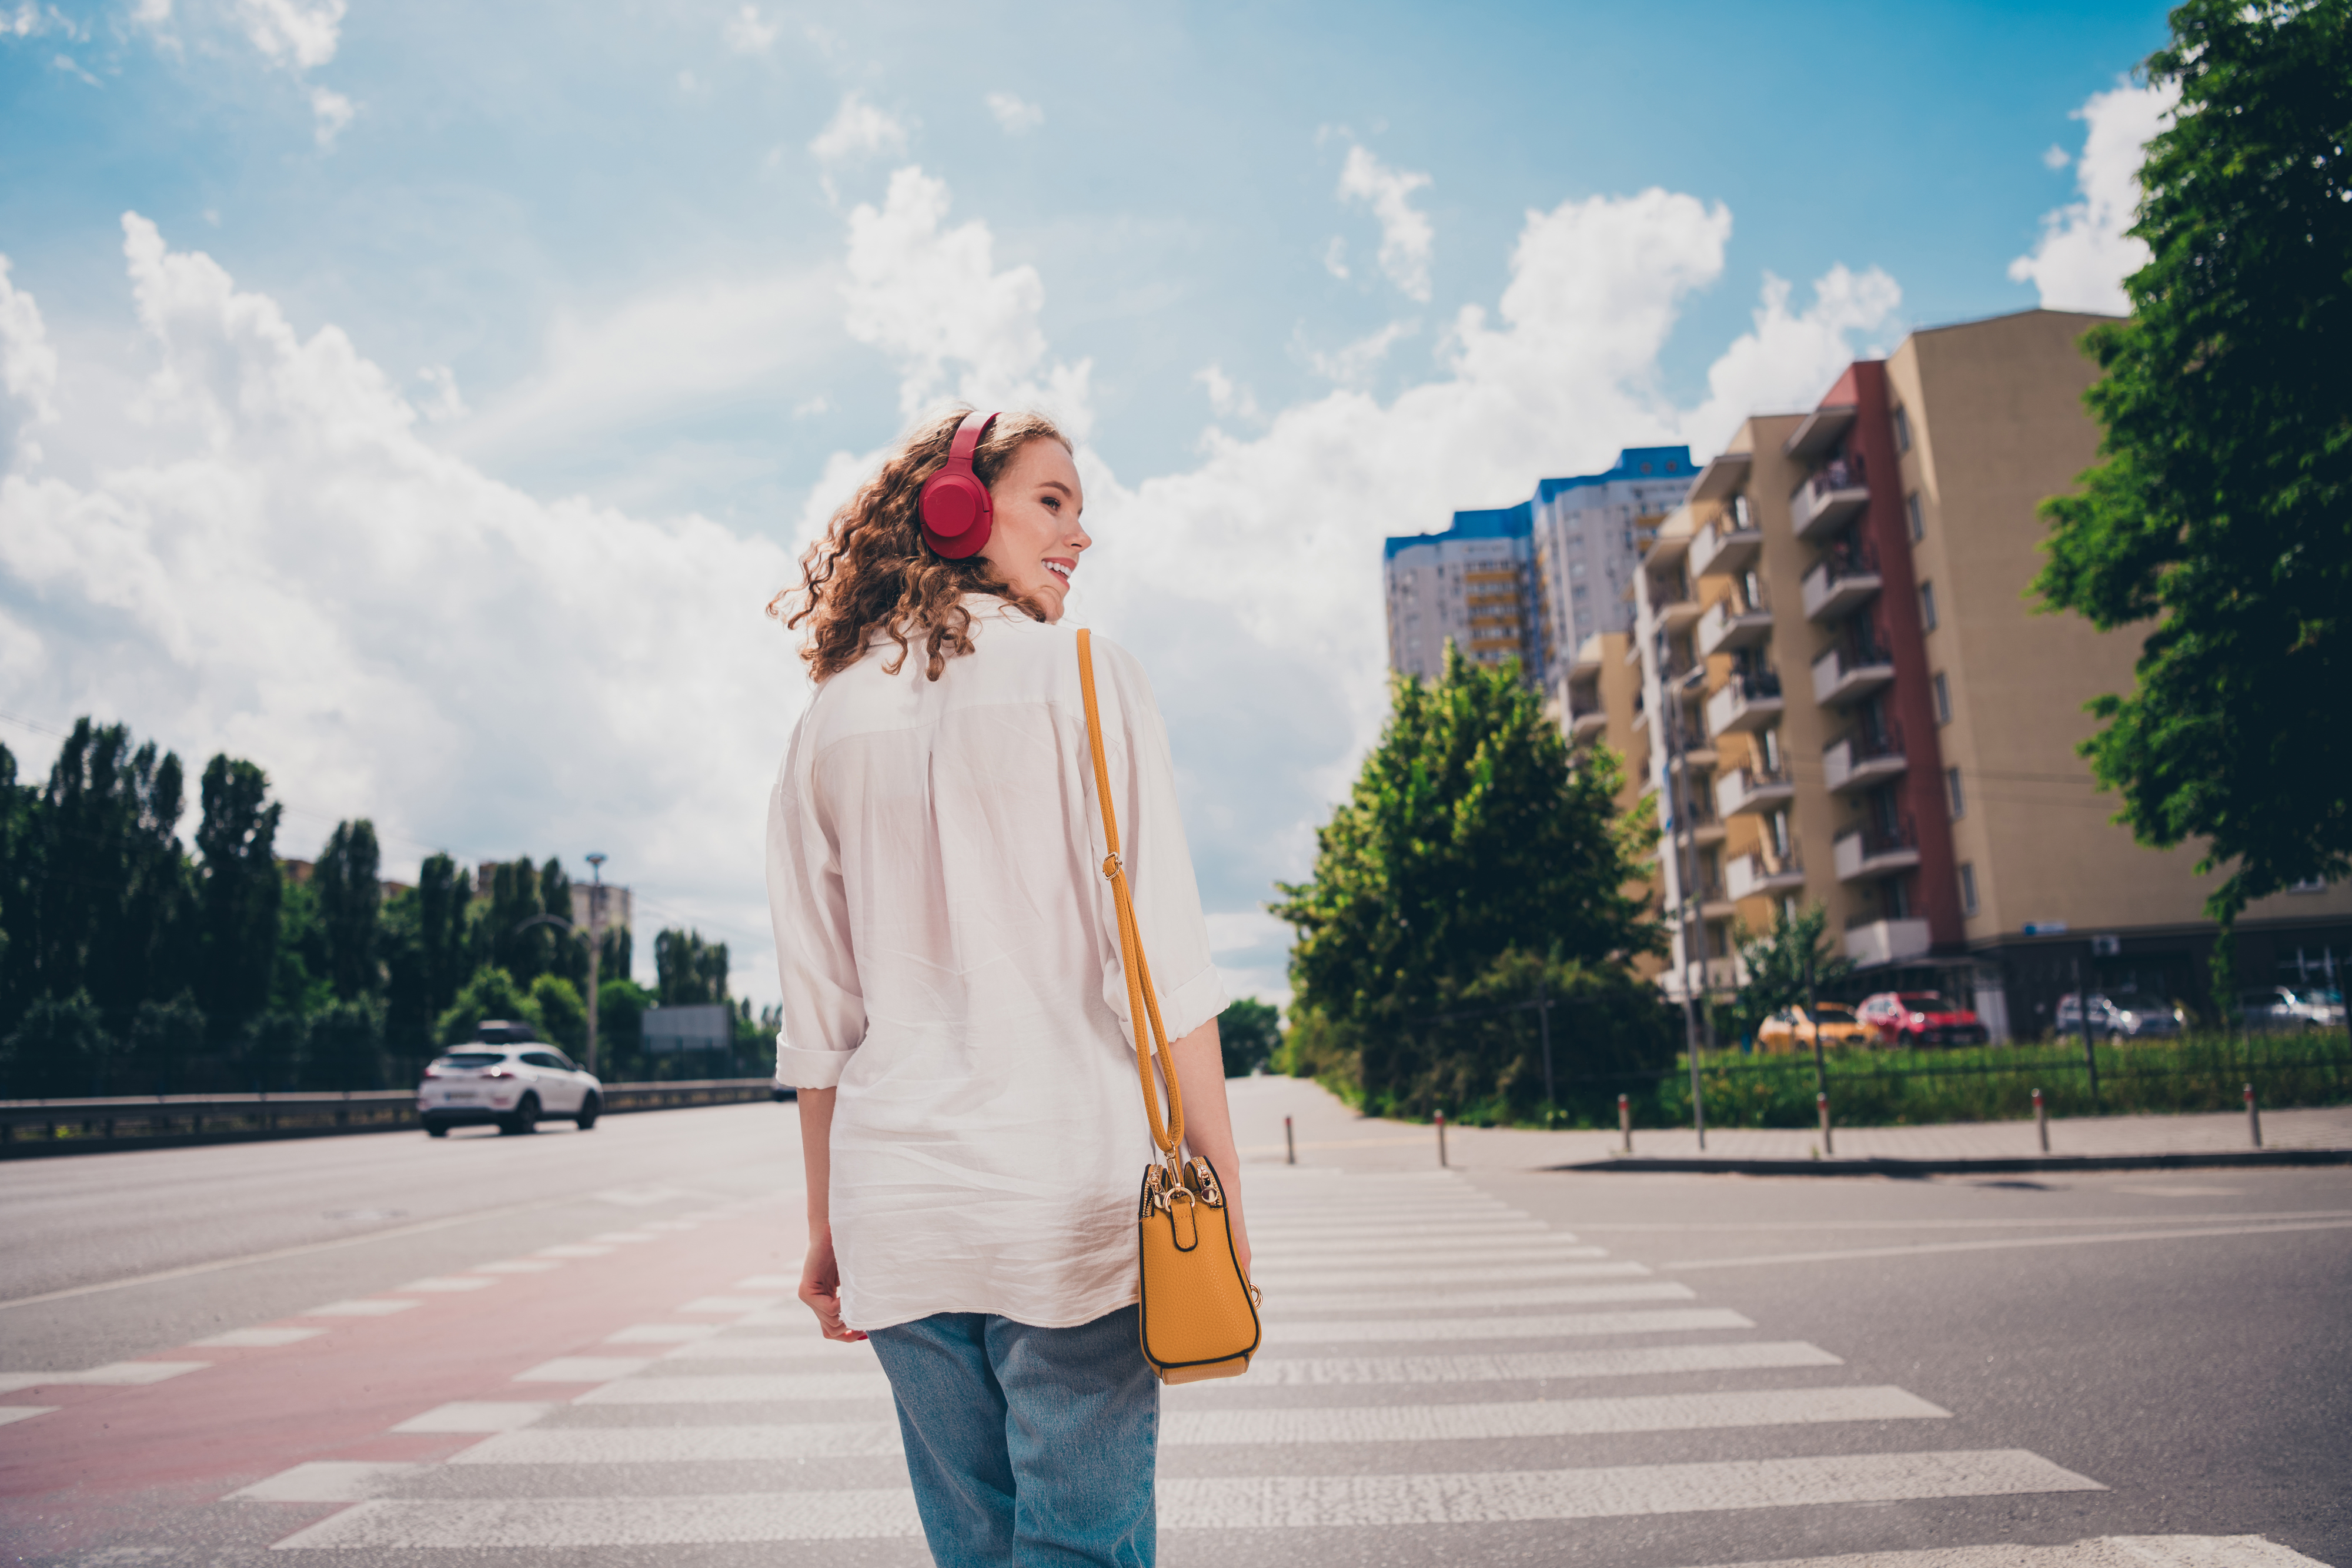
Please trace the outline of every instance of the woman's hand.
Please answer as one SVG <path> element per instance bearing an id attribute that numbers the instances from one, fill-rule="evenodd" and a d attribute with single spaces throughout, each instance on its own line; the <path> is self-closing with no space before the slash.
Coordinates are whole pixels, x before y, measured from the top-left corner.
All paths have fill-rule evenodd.
<path id="1" fill-rule="evenodd" d="M 865 1342 L 866 1333 L 846 1328 L 842 1317 L 839 1298 L 839 1272 L 829 1227 L 813 1228 L 797 1295 L 816 1316 L 825 1339 L 845 1343 Z"/>

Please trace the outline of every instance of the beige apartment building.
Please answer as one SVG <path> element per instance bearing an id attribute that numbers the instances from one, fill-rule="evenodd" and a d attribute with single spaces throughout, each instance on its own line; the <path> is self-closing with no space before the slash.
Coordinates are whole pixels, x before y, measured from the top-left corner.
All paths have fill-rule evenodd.
<path id="1" fill-rule="evenodd" d="M 1660 797 L 1660 894 L 1675 938 L 1663 983 L 1671 997 L 1736 989 L 1738 933 L 1768 929 L 1778 908 L 1818 903 L 1870 988 L 1939 988 L 1974 1006 L 1998 1037 L 2046 1032 L 2059 995 L 2076 987 L 2205 1003 L 2212 926 L 2200 914 L 2211 880 L 2195 875 L 2196 847 L 2159 852 L 2136 844 L 2075 747 L 2095 727 L 2084 706 L 2101 693 L 2128 691 L 2143 631 L 2100 634 L 2076 615 L 2039 613 L 2026 597 L 2045 531 L 2035 508 L 2095 462 L 2098 430 L 2079 402 L 2096 368 L 2075 345 L 2097 317 L 2037 310 L 1912 334 L 1888 360 L 1854 362 L 1811 412 L 1748 419 L 1642 549 L 1631 638 L 1587 640 L 1569 671 L 1561 717 L 1571 737 L 1621 746 L 1641 789 Z M 2249 908 L 2240 926 L 2240 985 L 2336 983 L 2352 945 L 2352 886 L 2284 893 Z"/>

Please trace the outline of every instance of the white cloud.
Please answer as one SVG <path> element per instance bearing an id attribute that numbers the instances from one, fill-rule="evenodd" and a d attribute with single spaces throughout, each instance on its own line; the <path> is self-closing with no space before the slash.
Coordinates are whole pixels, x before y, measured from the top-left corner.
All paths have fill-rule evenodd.
<path id="1" fill-rule="evenodd" d="M 434 396 L 419 407 L 419 412 L 430 422 L 438 423 L 466 418 L 471 412 L 461 393 L 452 369 L 445 364 L 421 367 L 418 377 L 434 390 Z"/>
<path id="2" fill-rule="evenodd" d="M 1033 266 L 995 271 L 991 232 L 978 220 L 946 227 L 950 199 L 946 183 L 910 165 L 893 172 L 882 207 L 861 204 L 849 214 L 845 326 L 854 338 L 889 355 L 901 371 L 900 412 L 909 417 L 949 395 L 1002 407 L 1033 402 L 1049 409 L 1081 438 L 1090 423 L 1089 361 L 1050 363 L 1040 319 L 1045 287 Z"/>
<path id="3" fill-rule="evenodd" d="M 47 340 L 46 328 L 34 297 L 13 285 L 8 259 L 0 256 L 0 464 L 16 456 L 26 462 L 38 462 L 40 455 L 30 432 L 57 418 L 53 399 L 58 366 L 57 352 Z"/>
<path id="4" fill-rule="evenodd" d="M 39 716 L 120 715 L 197 765 L 215 747 L 260 761 L 283 797 L 373 819 L 390 838 L 443 843 L 462 856 L 610 851 L 613 874 L 733 943 L 749 989 L 772 992 L 755 864 L 760 800 L 804 690 L 787 641 L 761 612 L 790 565 L 782 549 L 693 517 L 650 520 L 577 501 L 542 504 L 421 441 L 412 408 L 337 328 L 299 338 L 272 299 L 243 291 L 206 256 L 169 250 L 152 224 L 126 214 L 125 250 L 149 374 L 132 407 L 89 407 L 77 446 L 95 451 L 87 475 L 54 475 L 22 453 L 0 479 L 0 707 Z M 18 293 L 0 311 L 0 341 L 39 389 L 38 316 Z"/>
<path id="5" fill-rule="evenodd" d="M 82 67 L 69 56 L 60 53 L 53 57 L 51 64 L 53 68 L 75 77 L 89 86 L 99 87 L 102 85 L 97 78 Z"/>
<path id="6" fill-rule="evenodd" d="M 1259 406 L 1251 389 L 1237 384 L 1224 372 L 1220 365 L 1213 363 L 1195 372 L 1193 379 L 1203 386 L 1213 412 L 1221 416 L 1234 416 L 1254 421 L 1261 417 Z"/>
<path id="7" fill-rule="evenodd" d="M 1883 330 L 1895 318 L 1902 295 L 1894 278 L 1876 267 L 1856 275 L 1840 263 L 1813 284 L 1813 302 L 1800 313 L 1790 311 L 1790 284 L 1767 272 L 1752 330 L 1734 341 L 1709 368 L 1707 399 L 1685 416 L 1682 429 L 1695 445 L 1711 454 L 1749 413 L 1811 406 L 1854 357 L 1853 334 Z"/>
<path id="8" fill-rule="evenodd" d="M 2177 84 L 2137 87 L 2126 82 L 2109 91 L 2095 94 L 2071 117 L 2086 121 L 2085 143 L 2076 166 L 2079 199 L 2044 215 L 2042 233 L 2031 254 L 2012 260 L 2007 272 L 2011 280 L 2034 283 L 2043 308 L 2125 315 L 2130 305 L 2121 282 L 2150 259 L 2146 245 L 2125 232 L 2134 225 L 2140 193 L 2138 177 L 2147 141 L 2161 131 L 2178 101 Z"/>
<path id="9" fill-rule="evenodd" d="M 330 149 L 340 133 L 352 120 L 355 110 L 351 99 L 340 93 L 322 87 L 312 87 L 310 98 L 315 119 L 315 142 L 322 151 Z"/>
<path id="10" fill-rule="evenodd" d="M 809 144 L 810 151 L 821 162 L 831 163 L 859 156 L 904 153 L 908 143 L 908 129 L 900 120 L 866 101 L 854 90 L 845 96 L 834 118 Z"/>
<path id="11" fill-rule="evenodd" d="M 724 42 L 730 51 L 740 55 L 762 55 L 768 52 L 779 37 L 780 25 L 764 21 L 756 6 L 746 4 L 727 24 L 723 32 Z"/>
<path id="12" fill-rule="evenodd" d="M 809 417 L 830 412 L 831 402 L 828 395 L 821 393 L 803 400 L 794 405 L 793 412 L 794 418 Z"/>
<path id="13" fill-rule="evenodd" d="M 1351 276 L 1346 259 L 1346 244 L 1343 237 L 1334 235 L 1328 242 L 1322 258 L 1325 268 L 1332 277 L 1344 281 Z"/>
<path id="14" fill-rule="evenodd" d="M 1431 297 L 1430 267 L 1433 247 L 1433 228 L 1428 217 L 1410 204 L 1412 193 L 1432 183 L 1429 174 L 1390 169 L 1360 144 L 1350 147 L 1337 190 L 1340 198 L 1363 202 L 1371 211 L 1382 232 L 1378 258 L 1382 273 L 1409 298 L 1426 302 Z"/>
<path id="15" fill-rule="evenodd" d="M 1002 130 L 1009 134 L 1019 135 L 1037 128 L 1044 123 L 1045 114 L 1042 107 L 1025 101 L 1012 93 L 1000 91 L 986 94 L 985 103 Z"/>
<path id="16" fill-rule="evenodd" d="M 1335 351 L 1326 352 L 1312 348 L 1300 337 L 1295 337 L 1293 347 L 1316 373 L 1341 387 L 1360 387 L 1367 382 L 1397 341 L 1419 330 L 1419 321 L 1393 321 Z"/>
<path id="17" fill-rule="evenodd" d="M 269 61 L 301 72 L 332 61 L 339 47 L 340 26 L 347 10 L 347 0 L 236 0 L 236 15 L 248 39 Z"/>
<path id="18" fill-rule="evenodd" d="M 26 38 L 56 33 L 76 41 L 87 41 L 89 31 L 54 5 L 41 5 L 31 0 L 25 0 L 13 10 L 0 10 L 0 37 Z"/>
<path id="19" fill-rule="evenodd" d="M 2045 168 L 2054 171 L 2067 167 L 2073 162 L 2072 155 L 2058 144 L 2053 143 L 2043 152 L 2042 161 Z"/>

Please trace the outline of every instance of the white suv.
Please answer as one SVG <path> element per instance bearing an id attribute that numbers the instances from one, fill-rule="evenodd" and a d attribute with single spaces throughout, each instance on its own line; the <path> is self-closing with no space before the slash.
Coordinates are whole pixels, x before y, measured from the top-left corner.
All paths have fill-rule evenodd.
<path id="1" fill-rule="evenodd" d="M 582 1132 L 592 1128 L 602 1110 L 601 1082 L 550 1043 L 508 1036 L 455 1044 L 425 1068 L 418 1096 L 419 1117 L 429 1136 L 444 1137 L 452 1125 L 492 1124 L 509 1135 L 532 1133 L 542 1118 L 571 1119 Z M 484 1035 L 520 1033 L 513 1026 L 484 1024 Z"/>

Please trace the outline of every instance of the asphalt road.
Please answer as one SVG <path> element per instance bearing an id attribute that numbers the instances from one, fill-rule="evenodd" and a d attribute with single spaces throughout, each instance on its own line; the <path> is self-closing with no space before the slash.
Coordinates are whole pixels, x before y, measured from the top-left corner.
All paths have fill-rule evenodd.
<path id="1" fill-rule="evenodd" d="M 1339 1138 L 1297 1169 L 1258 1163 L 1244 1172 L 1267 1300 L 1267 1349 L 1248 1378 L 1170 1391 L 1160 1461 L 1163 1559 L 1173 1564 L 1599 1563 L 1651 1568 L 1957 1549 L 1945 1563 L 2105 1563 L 2094 1538 L 2266 1536 L 2319 1563 L 2352 1565 L 2352 1173 L 2329 1169 L 1917 1182 L 1357 1169 Z M 802 1241 L 796 1130 L 791 1107 L 757 1105 L 633 1115 L 524 1138 L 392 1134 L 0 1165 L 0 1542 L 10 1562 L 187 1563 L 478 1562 L 509 1563 L 919 1563 L 887 1397 L 868 1353 L 815 1341 L 789 1296 Z M 1300 1086 L 1236 1085 L 1244 1145 L 1267 1150 L 1265 1133 Z"/>

